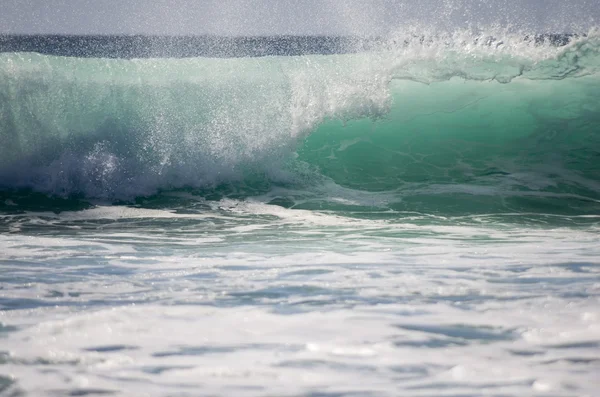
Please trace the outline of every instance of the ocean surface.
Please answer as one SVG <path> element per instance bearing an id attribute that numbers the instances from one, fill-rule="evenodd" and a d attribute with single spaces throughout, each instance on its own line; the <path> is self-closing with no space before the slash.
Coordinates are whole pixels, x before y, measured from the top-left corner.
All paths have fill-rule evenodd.
<path id="1" fill-rule="evenodd" d="M 458 31 L 450 34 L 406 34 L 388 38 L 283 37 L 279 38 L 0 37 L 0 396 L 414 396 L 427 397 L 508 396 L 597 397 L 600 386 L 600 35 L 596 30 L 578 35 L 527 35 L 518 33 Z"/>

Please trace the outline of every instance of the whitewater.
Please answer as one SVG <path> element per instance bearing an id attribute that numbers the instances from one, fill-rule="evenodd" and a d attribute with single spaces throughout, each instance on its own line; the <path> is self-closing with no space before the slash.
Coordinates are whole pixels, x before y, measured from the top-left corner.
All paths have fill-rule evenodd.
<path id="1" fill-rule="evenodd" d="M 321 52 L 312 50 L 291 55 L 163 57 L 67 56 L 47 52 L 0 51 L 0 395 L 234 396 L 597 396 L 600 366 L 600 35 L 595 29 L 579 35 L 529 35 L 519 32 L 458 30 L 452 33 L 407 33 L 369 41 L 336 41 Z"/>

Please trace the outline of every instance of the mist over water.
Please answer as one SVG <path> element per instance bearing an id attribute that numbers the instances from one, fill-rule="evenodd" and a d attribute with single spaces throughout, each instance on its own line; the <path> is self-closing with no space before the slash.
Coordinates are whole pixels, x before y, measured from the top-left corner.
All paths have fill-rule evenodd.
<path id="1" fill-rule="evenodd" d="M 135 23 L 126 23 L 136 2 L 111 3 L 125 33 L 152 33 L 156 36 L 0 36 L 0 395 L 239 396 L 594 396 L 598 388 L 600 317 L 600 38 L 588 3 L 531 2 L 400 2 L 396 1 L 303 3 L 271 2 L 208 2 L 189 8 L 182 1 L 147 3 Z M 49 22 L 68 6 L 67 2 L 29 3 Z M 204 33 L 229 36 L 176 36 L 203 11 Z M 78 33 L 87 15 L 70 12 L 60 15 L 71 33 Z M 30 29 L 49 34 L 42 21 Z"/>
<path id="2" fill-rule="evenodd" d="M 597 26 L 600 12 L 595 1 L 589 0 L 560 1 L 554 0 L 465 0 L 444 1 L 426 0 L 417 2 L 410 0 L 374 0 L 367 2 L 355 0 L 305 0 L 301 3 L 291 0 L 272 1 L 266 0 L 207 0 L 200 2 L 192 0 L 157 0 L 149 4 L 142 0 L 84 0 L 78 3 L 62 0 L 35 1 L 5 0 L 0 18 L 0 32 L 20 34 L 113 34 L 256 36 L 274 35 L 384 36 L 405 30 L 411 26 L 418 26 L 425 30 L 435 29 L 450 32 L 460 29 L 487 29 L 491 27 L 507 28 L 535 33 L 562 33 L 585 32 Z"/>

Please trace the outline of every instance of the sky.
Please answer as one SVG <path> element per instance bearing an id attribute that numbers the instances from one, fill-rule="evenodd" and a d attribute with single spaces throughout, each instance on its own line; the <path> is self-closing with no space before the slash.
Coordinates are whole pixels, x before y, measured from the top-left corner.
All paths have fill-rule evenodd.
<path id="1" fill-rule="evenodd" d="M 0 0 L 0 33 L 32 34 L 36 33 L 75 34 L 144 34 L 189 35 L 209 34 L 224 35 L 322 34 L 342 34 L 379 35 L 401 30 L 407 26 L 434 26 L 441 29 L 473 26 L 506 25 L 538 32 L 559 32 L 586 31 L 591 27 L 600 25 L 600 0 L 226 0 Z"/>

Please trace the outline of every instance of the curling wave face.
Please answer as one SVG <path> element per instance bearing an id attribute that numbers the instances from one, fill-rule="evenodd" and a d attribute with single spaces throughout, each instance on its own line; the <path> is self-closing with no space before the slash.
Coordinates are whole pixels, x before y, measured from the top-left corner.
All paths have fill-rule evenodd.
<path id="1" fill-rule="evenodd" d="M 126 201 L 168 190 L 187 188 L 201 194 L 267 195 L 274 203 L 292 207 L 346 209 L 359 207 L 437 213 L 538 211 L 583 214 L 596 213 L 600 206 L 600 37 L 595 31 L 562 44 L 538 38 L 524 40 L 522 35 L 487 36 L 461 32 L 429 39 L 397 37 L 369 51 L 344 54 L 254 58 L 126 59 L 70 58 L 27 53 L 0 53 L 0 185 L 4 198 L 18 204 L 19 190 L 28 189 L 53 196 Z"/>

